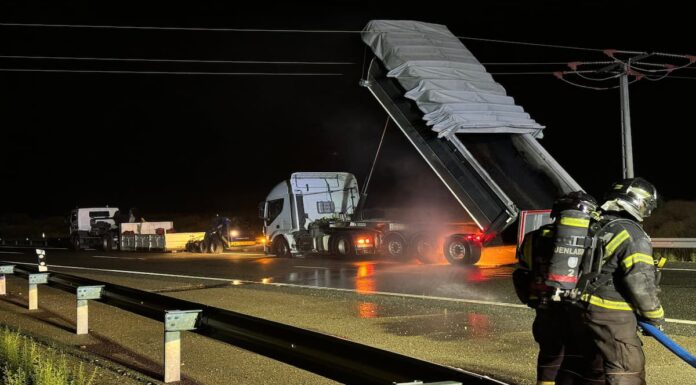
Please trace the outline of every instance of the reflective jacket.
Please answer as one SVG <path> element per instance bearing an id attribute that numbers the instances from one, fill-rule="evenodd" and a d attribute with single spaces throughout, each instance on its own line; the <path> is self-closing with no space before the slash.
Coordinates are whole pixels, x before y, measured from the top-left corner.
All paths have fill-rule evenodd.
<path id="1" fill-rule="evenodd" d="M 642 317 L 659 320 L 664 318 L 664 312 L 657 295 L 658 291 L 656 276 L 656 262 L 653 257 L 651 241 L 638 222 L 611 215 L 605 215 L 599 223 L 603 226 L 595 235 L 600 241 L 599 246 L 596 251 L 595 258 L 601 258 L 600 276 L 596 279 L 597 284 L 585 292 L 581 297 L 581 301 L 589 304 L 589 309 L 596 311 L 633 311 Z M 617 218 L 621 220 L 610 223 Z"/>

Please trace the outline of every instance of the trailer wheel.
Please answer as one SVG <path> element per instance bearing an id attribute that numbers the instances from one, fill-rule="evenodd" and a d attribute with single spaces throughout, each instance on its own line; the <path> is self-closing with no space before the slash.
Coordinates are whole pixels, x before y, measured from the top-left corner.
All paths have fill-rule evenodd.
<path id="1" fill-rule="evenodd" d="M 480 260 L 481 252 L 481 244 L 467 239 L 461 235 L 455 235 L 447 238 L 444 244 L 444 255 L 451 265 L 472 265 L 476 263 Z"/>
<path id="2" fill-rule="evenodd" d="M 287 242 L 283 236 L 277 236 L 273 242 L 273 254 L 280 258 L 288 258 L 292 257 L 289 246 Z"/>
<path id="3" fill-rule="evenodd" d="M 382 242 L 384 253 L 388 256 L 392 258 L 398 259 L 402 259 L 406 257 L 407 253 L 408 246 L 406 240 L 401 234 L 397 233 L 391 233 L 387 234 Z"/>
<path id="4" fill-rule="evenodd" d="M 351 257 L 355 256 L 355 248 L 352 237 L 348 234 L 339 234 L 334 235 L 335 238 L 333 242 L 333 252 L 337 255 L 343 257 Z"/>
<path id="5" fill-rule="evenodd" d="M 434 241 L 433 237 L 426 234 L 418 234 L 411 239 L 409 250 L 411 251 L 414 257 L 423 263 L 427 264 L 436 262 L 436 245 Z"/>

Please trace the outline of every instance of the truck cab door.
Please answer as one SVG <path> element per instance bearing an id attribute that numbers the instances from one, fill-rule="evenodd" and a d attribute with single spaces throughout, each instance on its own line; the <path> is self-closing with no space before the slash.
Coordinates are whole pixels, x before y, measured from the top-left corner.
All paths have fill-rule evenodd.
<path id="1" fill-rule="evenodd" d="M 266 234 L 272 239 L 276 233 L 286 233 L 292 231 L 291 208 L 289 202 L 288 197 L 278 198 L 280 199 L 269 200 L 266 204 L 266 208 L 264 224 L 267 231 Z"/>

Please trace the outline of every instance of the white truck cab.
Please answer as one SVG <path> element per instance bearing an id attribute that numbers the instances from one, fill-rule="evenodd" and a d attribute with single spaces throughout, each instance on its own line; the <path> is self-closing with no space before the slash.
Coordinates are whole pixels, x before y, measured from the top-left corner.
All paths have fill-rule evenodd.
<path id="1" fill-rule="evenodd" d="M 72 210 L 70 214 L 69 221 L 70 242 L 73 248 L 77 250 L 107 238 L 117 230 L 117 225 L 114 217 L 119 210 L 117 207 L 95 207 L 91 208 L 77 208 Z"/>
<path id="2" fill-rule="evenodd" d="M 360 198 L 357 181 L 353 174 L 345 172 L 296 172 L 289 179 L 280 183 L 274 187 L 260 206 L 260 215 L 264 220 L 264 234 L 267 239 L 266 251 L 282 256 L 288 256 L 311 252 L 321 252 L 342 251 L 347 254 L 360 254 L 374 251 L 374 237 L 371 231 L 362 228 L 351 220 Z M 371 247 L 365 247 L 366 241 Z"/>

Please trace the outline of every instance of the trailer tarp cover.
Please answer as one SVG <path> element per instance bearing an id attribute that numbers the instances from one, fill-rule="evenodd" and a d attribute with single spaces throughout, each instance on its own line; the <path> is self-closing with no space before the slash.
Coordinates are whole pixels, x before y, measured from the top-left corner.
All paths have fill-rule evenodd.
<path id="1" fill-rule="evenodd" d="M 465 46 L 443 25 L 411 21 L 373 20 L 367 25 L 362 34 L 362 39 L 382 62 L 388 71 L 387 76 L 395 78 L 406 91 L 405 97 L 414 101 L 423 113 L 425 122 L 440 136 L 456 133 L 527 133 L 541 139 L 543 126 L 533 120 L 493 78 Z"/>

